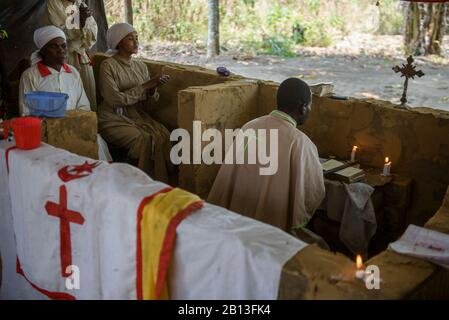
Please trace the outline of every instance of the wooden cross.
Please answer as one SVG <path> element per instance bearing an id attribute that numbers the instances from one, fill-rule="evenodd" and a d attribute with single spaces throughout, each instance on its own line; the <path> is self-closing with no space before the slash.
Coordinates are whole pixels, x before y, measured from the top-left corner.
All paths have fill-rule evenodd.
<path id="1" fill-rule="evenodd" d="M 400 72 L 401 73 L 401 77 L 405 77 L 404 88 L 402 96 L 400 102 L 401 100 L 401 105 L 405 105 L 407 101 L 407 97 L 408 83 L 409 78 L 415 79 L 413 78 L 416 76 L 421 77 L 425 75 L 421 70 L 416 71 L 416 66 L 413 65 L 414 60 L 412 56 L 410 55 L 407 59 L 407 63 L 406 65 L 402 64 L 402 67 L 396 66 L 392 68 L 396 73 Z"/>

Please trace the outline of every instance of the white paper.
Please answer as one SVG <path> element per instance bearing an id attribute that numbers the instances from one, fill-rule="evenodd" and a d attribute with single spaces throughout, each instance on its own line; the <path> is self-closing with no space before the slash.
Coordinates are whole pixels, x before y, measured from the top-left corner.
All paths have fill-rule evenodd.
<path id="1" fill-rule="evenodd" d="M 428 260 L 445 268 L 449 268 L 449 235 L 428 229 L 420 227 L 414 225 L 410 225 L 402 237 L 395 242 L 390 244 L 389 248 L 395 252 Z"/>

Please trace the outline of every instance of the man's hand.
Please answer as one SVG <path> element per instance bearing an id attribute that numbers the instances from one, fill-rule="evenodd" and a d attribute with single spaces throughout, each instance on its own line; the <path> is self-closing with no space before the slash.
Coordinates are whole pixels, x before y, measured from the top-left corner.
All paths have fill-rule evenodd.
<path id="1" fill-rule="evenodd" d="M 83 28 L 84 28 L 86 21 L 88 17 L 92 16 L 92 13 L 88 6 L 81 5 L 79 8 L 80 16 L 80 27 Z"/>
<path id="2" fill-rule="evenodd" d="M 158 76 L 154 78 L 143 84 L 144 89 L 147 90 L 151 90 L 161 86 L 168 82 L 170 78 L 170 76 L 166 75 L 161 75 L 163 76 Z"/>

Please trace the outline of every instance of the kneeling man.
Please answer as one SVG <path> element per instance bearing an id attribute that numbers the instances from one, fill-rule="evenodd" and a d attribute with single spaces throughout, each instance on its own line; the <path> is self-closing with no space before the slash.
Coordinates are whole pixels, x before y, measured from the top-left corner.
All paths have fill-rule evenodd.
<path id="1" fill-rule="evenodd" d="M 297 129 L 297 125 L 304 123 L 311 109 L 312 96 L 309 86 L 298 78 L 291 78 L 284 81 L 280 86 L 277 93 L 277 101 L 278 109 L 267 115 L 251 121 L 243 126 L 242 130 L 253 129 L 257 132 L 259 128 L 268 131 L 274 129 L 278 131 L 278 171 L 272 175 L 261 175 L 259 164 L 223 164 L 220 169 L 208 198 L 208 202 L 224 207 L 241 214 L 275 226 L 289 232 L 293 226 L 306 224 L 325 197 L 325 190 L 322 170 L 316 146 L 304 133 Z"/>

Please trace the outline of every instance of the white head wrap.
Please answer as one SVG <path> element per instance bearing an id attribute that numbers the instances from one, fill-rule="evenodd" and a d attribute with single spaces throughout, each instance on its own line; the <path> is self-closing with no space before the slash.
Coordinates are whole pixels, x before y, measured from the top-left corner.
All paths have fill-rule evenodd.
<path id="1" fill-rule="evenodd" d="M 129 34 L 133 32 L 136 32 L 135 28 L 131 25 L 127 23 L 117 23 L 110 27 L 107 32 L 107 42 L 109 50 L 105 53 L 113 55 L 112 54 L 118 53 L 117 47 L 121 40 L 127 36 Z"/>
<path id="2" fill-rule="evenodd" d="M 35 30 L 33 39 L 35 44 L 38 48 L 38 50 L 34 52 L 31 56 L 31 64 L 34 65 L 41 61 L 42 58 L 39 52 L 47 43 L 56 38 L 62 37 L 65 41 L 66 39 L 65 33 L 59 28 L 55 26 L 46 26 Z"/>

